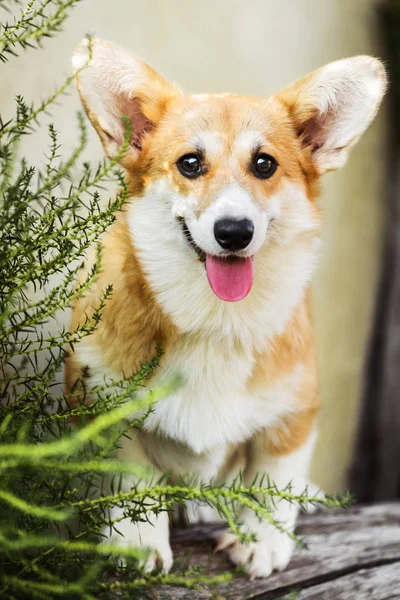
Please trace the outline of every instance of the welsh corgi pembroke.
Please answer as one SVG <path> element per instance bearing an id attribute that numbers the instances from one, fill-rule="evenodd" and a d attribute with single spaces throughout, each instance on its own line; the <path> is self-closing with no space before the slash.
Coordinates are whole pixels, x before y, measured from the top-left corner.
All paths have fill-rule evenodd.
<path id="1" fill-rule="evenodd" d="M 310 287 L 320 243 L 321 216 L 316 202 L 321 174 L 344 166 L 349 152 L 375 116 L 386 87 L 385 72 L 380 60 L 362 55 L 330 63 L 265 99 L 228 93 L 186 95 L 147 65 L 113 43 L 93 39 L 90 49 L 86 41 L 76 47 L 72 61 L 76 70 L 88 63 L 79 73 L 76 84 L 84 107 L 110 159 L 117 156 L 124 138 L 124 115 L 132 125 L 130 144 L 121 161 L 129 182 L 130 199 L 104 236 L 101 272 L 92 289 L 73 306 L 72 329 L 90 314 L 108 283 L 114 287 L 95 332 L 77 344 L 66 365 L 67 390 L 85 373 L 91 386 L 132 374 L 155 355 L 158 344 L 163 350 L 160 364 L 148 383 L 153 388 L 180 373 L 180 386 L 157 403 L 141 429 L 130 439 L 123 438 L 122 456 L 150 467 L 154 477 L 169 471 L 173 480 L 187 473 L 196 474 L 199 482 L 230 482 L 241 472 L 245 485 L 263 473 L 281 490 L 290 483 L 294 492 L 305 490 L 315 437 L 319 399 L 311 311 Z M 227 530 L 220 535 L 217 548 L 226 550 L 234 564 L 243 566 L 251 577 L 268 577 L 273 570 L 286 568 L 294 549 L 293 539 L 244 508 L 240 517 L 246 529 L 256 534 L 256 541 L 244 544 Z M 116 544 L 151 548 L 146 569 L 159 566 L 167 573 L 172 565 L 168 513 L 150 514 L 148 523 L 134 523 L 115 507 L 112 518 L 122 517 L 114 540 Z M 271 506 L 274 518 L 288 529 L 294 530 L 298 508 L 283 499 Z M 188 507 L 191 520 L 214 520 L 211 509 Z M 94 249 L 86 264 L 86 275 L 94 260 Z M 123 484 L 128 491 L 134 482 L 126 477 Z"/>

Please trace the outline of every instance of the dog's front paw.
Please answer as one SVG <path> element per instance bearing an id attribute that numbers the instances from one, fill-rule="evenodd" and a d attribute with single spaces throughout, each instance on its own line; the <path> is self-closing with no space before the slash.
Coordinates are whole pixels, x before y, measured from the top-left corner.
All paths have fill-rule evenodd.
<path id="1" fill-rule="evenodd" d="M 124 537 L 117 535 L 113 535 L 110 539 L 111 544 L 122 548 L 141 548 L 143 551 L 143 557 L 139 562 L 140 566 L 146 573 L 150 573 L 156 569 L 160 569 L 163 573 L 167 574 L 171 569 L 173 562 L 173 556 L 171 548 L 168 541 L 164 543 L 160 541 L 154 544 L 154 540 L 146 540 L 146 537 L 141 536 L 141 543 L 138 542 L 137 536 L 129 537 Z M 117 560 L 117 565 L 123 568 L 127 566 L 127 561 L 122 551 Z"/>
<path id="2" fill-rule="evenodd" d="M 173 563 L 173 556 L 169 541 L 169 534 L 168 517 L 167 513 L 161 513 L 158 517 L 154 519 L 154 524 L 149 522 L 141 523 L 134 523 L 128 518 L 124 519 L 118 523 L 118 529 L 122 535 L 114 531 L 109 538 L 109 531 L 104 532 L 108 538 L 108 542 L 115 546 L 123 548 L 138 548 L 143 550 L 143 558 L 141 562 L 141 567 L 148 573 L 157 568 L 161 569 L 165 573 L 169 572 Z M 120 566 L 126 566 L 126 562 L 123 551 L 117 561 Z M 117 515 L 118 508 L 114 511 Z"/>
<path id="3" fill-rule="evenodd" d="M 273 526 L 265 525 L 257 533 L 258 541 L 244 544 L 239 541 L 236 536 L 228 532 L 224 532 L 218 539 L 217 551 L 226 550 L 231 561 L 237 566 L 243 567 L 246 571 L 251 579 L 268 577 L 274 570 L 283 570 L 289 563 L 293 553 L 295 543 L 288 535 L 277 530 Z"/>

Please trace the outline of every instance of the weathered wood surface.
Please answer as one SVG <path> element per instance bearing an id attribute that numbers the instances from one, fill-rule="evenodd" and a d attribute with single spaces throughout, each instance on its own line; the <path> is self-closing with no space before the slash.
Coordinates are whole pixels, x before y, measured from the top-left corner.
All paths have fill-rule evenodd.
<path id="1" fill-rule="evenodd" d="M 400 599 L 400 503 L 359 507 L 351 509 L 322 511 L 313 515 L 303 515 L 300 521 L 298 531 L 308 544 L 308 550 L 298 550 L 287 569 L 281 573 L 276 573 L 266 580 L 250 581 L 241 575 L 231 581 L 211 589 L 198 591 L 164 586 L 153 590 L 153 597 L 159 599 L 185 599 L 202 600 L 207 598 L 239 600 L 243 599 L 286 600 L 293 598 L 297 600 L 388 600 Z M 222 527 L 213 524 L 174 530 L 172 540 L 176 564 L 205 565 L 207 574 L 214 575 L 232 569 L 225 555 L 213 553 L 215 532 Z"/>

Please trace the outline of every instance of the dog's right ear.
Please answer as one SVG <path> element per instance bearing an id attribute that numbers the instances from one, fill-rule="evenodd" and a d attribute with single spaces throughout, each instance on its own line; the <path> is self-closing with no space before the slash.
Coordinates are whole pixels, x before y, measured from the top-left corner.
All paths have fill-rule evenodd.
<path id="1" fill-rule="evenodd" d="M 349 152 L 374 118 L 387 86 L 387 81 L 384 66 L 379 60 L 369 56 L 357 56 L 333 62 L 311 73 L 277 95 L 288 109 L 297 135 L 301 140 L 303 148 L 309 150 L 312 161 L 319 174 L 342 167 L 346 162 Z"/>
<path id="2" fill-rule="evenodd" d="M 131 142 L 122 162 L 125 166 L 138 158 L 148 135 L 156 127 L 164 112 L 169 101 L 181 93 L 179 89 L 168 83 L 157 73 L 147 65 L 132 56 L 119 46 L 102 40 L 84 40 L 74 48 L 73 67 L 77 70 L 84 67 L 76 77 L 77 85 L 84 108 L 100 138 L 106 153 L 110 158 L 114 158 L 118 153 L 126 135 L 122 117 L 128 117 L 132 127 Z"/>

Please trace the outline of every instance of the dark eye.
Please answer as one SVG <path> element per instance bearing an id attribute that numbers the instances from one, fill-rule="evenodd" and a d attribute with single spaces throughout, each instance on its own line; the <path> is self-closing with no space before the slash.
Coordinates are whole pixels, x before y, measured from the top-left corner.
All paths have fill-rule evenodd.
<path id="1" fill-rule="evenodd" d="M 265 153 L 257 153 L 253 156 L 251 167 L 253 174 L 257 177 L 261 179 L 267 179 L 272 176 L 275 172 L 277 168 L 278 164 L 276 160 L 271 156 Z"/>
<path id="2" fill-rule="evenodd" d="M 177 166 L 179 170 L 182 175 L 188 178 L 195 178 L 199 176 L 203 173 L 202 163 L 201 159 L 198 155 L 194 153 L 190 153 L 183 156 L 176 162 Z"/>

